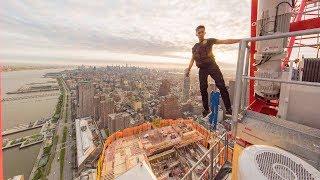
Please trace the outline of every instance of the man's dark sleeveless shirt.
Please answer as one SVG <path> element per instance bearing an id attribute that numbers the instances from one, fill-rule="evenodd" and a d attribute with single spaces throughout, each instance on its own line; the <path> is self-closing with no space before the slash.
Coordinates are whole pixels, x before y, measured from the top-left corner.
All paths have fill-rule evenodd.
<path id="1" fill-rule="evenodd" d="M 210 38 L 203 41 L 208 41 L 204 44 L 202 44 L 202 42 L 197 43 L 193 46 L 192 51 L 193 57 L 196 63 L 196 66 L 200 68 L 205 68 L 214 64 L 215 62 L 215 58 L 212 52 L 212 45 L 216 43 L 216 39 L 214 38 Z"/>

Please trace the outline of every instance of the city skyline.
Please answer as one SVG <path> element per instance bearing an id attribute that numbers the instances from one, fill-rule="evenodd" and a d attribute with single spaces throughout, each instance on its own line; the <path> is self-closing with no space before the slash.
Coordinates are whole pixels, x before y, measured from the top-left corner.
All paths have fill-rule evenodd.
<path id="1" fill-rule="evenodd" d="M 132 62 L 155 62 L 171 64 L 187 64 L 191 54 L 191 48 L 197 40 L 194 30 L 197 25 L 204 24 L 207 28 L 207 36 L 218 38 L 239 38 L 249 36 L 249 15 L 250 1 L 239 1 L 231 0 L 227 3 L 221 3 L 217 1 L 185 2 L 173 1 L 149 2 L 113 1 L 88 3 L 84 1 L 54 2 L 23 2 L 17 1 L 1 2 L 1 12 L 0 23 L 2 27 L 0 37 L 5 43 L 1 45 L 0 55 L 2 62 L 23 63 L 80 65 L 85 64 L 103 64 L 111 61 Z M 217 61 L 229 64 L 235 64 L 237 53 L 237 45 L 227 46 L 219 45 L 214 48 Z M 232 13 L 224 10 L 234 4 L 234 10 Z M 233 16 L 236 11 L 237 17 Z"/>

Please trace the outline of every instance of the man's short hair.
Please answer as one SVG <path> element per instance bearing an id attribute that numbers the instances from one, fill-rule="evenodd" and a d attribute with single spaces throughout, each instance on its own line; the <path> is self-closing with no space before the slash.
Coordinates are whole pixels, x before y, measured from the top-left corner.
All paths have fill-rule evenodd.
<path id="1" fill-rule="evenodd" d="M 205 26 L 203 25 L 199 25 L 198 27 L 197 25 L 196 31 L 197 31 L 202 28 L 205 29 Z"/>

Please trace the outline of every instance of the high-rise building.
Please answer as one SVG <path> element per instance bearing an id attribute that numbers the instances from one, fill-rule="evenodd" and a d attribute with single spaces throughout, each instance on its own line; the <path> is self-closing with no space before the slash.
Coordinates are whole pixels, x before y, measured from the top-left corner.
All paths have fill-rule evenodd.
<path id="1" fill-rule="evenodd" d="M 93 118 L 95 121 L 98 121 L 100 116 L 99 117 L 100 113 L 100 95 L 96 95 L 94 96 L 93 105 L 94 106 L 93 109 L 94 113 Z"/>
<path id="2" fill-rule="evenodd" d="M 93 107 L 94 107 L 93 103 L 94 97 L 94 88 L 91 82 L 87 81 L 83 81 L 79 83 L 77 87 L 77 109 L 77 117 L 79 118 L 91 116 L 94 116 L 94 111 Z"/>
<path id="3" fill-rule="evenodd" d="M 165 96 L 169 95 L 170 89 L 170 82 L 168 80 L 164 79 L 163 81 L 162 79 L 162 82 L 159 88 L 159 93 L 158 91 L 159 96 Z"/>
<path id="4" fill-rule="evenodd" d="M 100 102 L 100 114 L 99 116 L 100 128 L 108 128 L 108 115 L 114 113 L 115 111 L 115 104 L 113 100 L 111 99 L 113 98 L 106 98 L 105 100 L 101 101 Z"/>
<path id="5" fill-rule="evenodd" d="M 94 97 L 93 105 L 94 105 L 93 109 L 94 113 L 93 117 L 96 122 L 97 122 L 98 126 L 100 129 L 104 129 L 108 127 L 108 123 L 107 119 L 109 114 L 111 114 L 115 112 L 115 104 L 112 98 L 105 94 L 96 94 Z"/>
<path id="6" fill-rule="evenodd" d="M 173 96 L 167 96 L 160 102 L 160 106 L 159 113 L 160 117 L 164 118 L 165 119 L 176 119 L 181 117 L 181 112 L 179 106 L 177 97 Z"/>
<path id="7" fill-rule="evenodd" d="M 130 123 L 130 114 L 126 112 L 121 112 L 123 113 L 117 113 L 109 114 L 108 117 L 107 122 L 108 120 L 108 127 L 109 133 L 113 133 L 119 130 L 121 130 L 125 128 L 129 127 Z"/>
<path id="8" fill-rule="evenodd" d="M 189 98 L 190 84 L 190 76 L 186 77 L 184 77 L 183 93 L 183 101 L 187 101 Z"/>
<path id="9" fill-rule="evenodd" d="M 191 103 L 192 102 L 189 102 L 181 104 L 181 111 L 184 112 L 193 112 L 193 107 Z"/>
<path id="10" fill-rule="evenodd" d="M 76 147 L 77 151 L 76 155 L 77 161 L 77 167 L 80 173 L 83 169 L 90 167 L 94 167 L 95 165 L 95 160 L 98 154 L 100 154 L 103 146 L 100 140 L 101 140 L 100 136 L 98 133 L 96 125 L 93 121 L 91 117 L 87 117 L 83 118 L 77 119 L 75 121 L 76 143 Z"/>

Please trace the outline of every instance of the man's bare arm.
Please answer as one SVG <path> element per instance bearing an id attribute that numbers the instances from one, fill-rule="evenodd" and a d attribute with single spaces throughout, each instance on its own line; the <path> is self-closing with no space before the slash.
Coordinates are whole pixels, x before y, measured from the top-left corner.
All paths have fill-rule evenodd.
<path id="1" fill-rule="evenodd" d="M 194 62 L 194 58 L 191 58 L 189 64 L 188 69 L 187 67 L 185 74 L 186 72 L 186 76 L 189 76 L 189 74 Z"/>
<path id="2" fill-rule="evenodd" d="M 217 39 L 215 43 L 216 44 L 232 44 L 237 43 L 241 40 L 239 39 L 226 39 L 220 40 L 222 39 Z"/>

